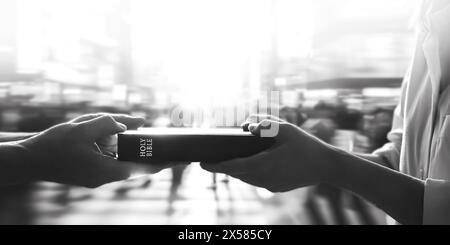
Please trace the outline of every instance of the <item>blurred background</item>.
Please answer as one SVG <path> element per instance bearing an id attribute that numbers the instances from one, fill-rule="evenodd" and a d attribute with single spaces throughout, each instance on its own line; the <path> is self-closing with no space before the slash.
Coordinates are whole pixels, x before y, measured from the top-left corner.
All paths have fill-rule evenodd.
<path id="1" fill-rule="evenodd" d="M 207 109 L 214 107 L 238 108 L 258 100 L 262 91 L 281 91 L 281 117 L 313 133 L 325 141 L 351 151 L 370 152 L 384 144 L 391 125 L 392 113 L 398 100 L 401 82 L 413 50 L 414 38 L 414 16 L 419 0 L 189 0 L 1 0 L 0 5 L 0 132 L 37 132 L 85 113 L 100 112 L 125 113 L 147 117 L 146 126 L 170 126 L 170 110 L 176 106 Z M 384 214 L 370 205 L 348 194 L 327 186 L 321 186 L 279 195 L 274 195 L 229 179 L 225 176 L 210 176 L 193 166 L 166 171 L 156 176 L 108 186 L 94 191 L 79 188 L 42 183 L 2 190 L 0 197 L 0 223 L 11 224 L 104 224 L 128 223 L 140 224 L 385 224 Z"/>

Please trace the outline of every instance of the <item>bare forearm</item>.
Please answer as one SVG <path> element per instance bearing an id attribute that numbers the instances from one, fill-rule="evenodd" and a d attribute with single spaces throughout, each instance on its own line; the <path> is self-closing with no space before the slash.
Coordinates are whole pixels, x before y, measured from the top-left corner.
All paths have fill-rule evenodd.
<path id="1" fill-rule="evenodd" d="M 377 164 L 388 168 L 392 168 L 388 161 L 384 158 L 380 156 L 373 154 L 365 154 L 357 153 L 355 155 L 366 160 Z"/>
<path id="2" fill-rule="evenodd" d="M 8 143 L 0 143 L 0 186 L 4 186 L 20 184 L 29 181 L 28 163 L 25 156 L 27 155 L 27 151 L 16 142 L 10 142 Z"/>
<path id="3" fill-rule="evenodd" d="M 336 159 L 334 172 L 329 179 L 330 184 L 346 189 L 355 193 L 378 206 L 402 224 L 422 224 L 424 189 L 424 182 L 396 171 L 390 169 L 381 165 L 336 149 L 335 159 Z"/>
<path id="4" fill-rule="evenodd" d="M 22 140 L 30 138 L 36 135 L 36 133 L 12 133 L 0 132 L 0 143 L 6 142 L 10 142 Z"/>

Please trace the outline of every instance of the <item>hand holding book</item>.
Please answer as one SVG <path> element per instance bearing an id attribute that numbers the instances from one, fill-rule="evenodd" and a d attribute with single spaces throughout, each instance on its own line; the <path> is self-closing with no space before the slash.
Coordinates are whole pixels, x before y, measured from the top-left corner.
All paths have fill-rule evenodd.
<path id="1" fill-rule="evenodd" d="M 252 116 L 243 126 L 256 136 L 260 135 L 263 130 L 273 127 L 279 129 L 277 134 L 274 138 L 275 144 L 270 148 L 254 155 L 247 157 L 242 157 L 221 162 L 216 164 L 202 163 L 202 167 L 206 170 L 215 173 L 223 173 L 239 179 L 254 186 L 262 187 L 274 192 L 283 192 L 306 186 L 325 182 L 327 177 L 332 170 L 330 163 L 333 155 L 335 151 L 328 145 L 294 125 L 288 123 L 274 117 L 268 116 Z"/>
<path id="2" fill-rule="evenodd" d="M 149 165 L 156 165 L 160 162 L 218 162 L 243 157 L 248 157 L 268 149 L 273 146 L 275 142 L 274 138 L 264 138 L 253 135 L 249 132 L 245 132 L 241 129 L 203 129 L 181 128 L 151 128 L 135 131 L 129 131 L 119 134 L 118 139 L 118 152 L 119 160 L 145 163 Z"/>
<path id="3" fill-rule="evenodd" d="M 114 157 L 117 146 L 117 133 L 124 132 L 129 128 L 134 129 L 143 125 L 145 119 L 123 115 L 95 114 L 80 117 L 72 121 L 55 126 L 30 138 L 19 141 L 0 144 L 0 158 L 3 170 L 0 177 L 0 185 L 17 184 L 32 181 L 50 181 L 65 184 L 76 185 L 94 188 L 108 183 L 127 179 L 137 168 L 142 169 L 140 165 L 130 162 L 119 161 Z M 157 172 L 174 164 L 165 163 L 157 166 L 146 166 L 147 172 Z"/>

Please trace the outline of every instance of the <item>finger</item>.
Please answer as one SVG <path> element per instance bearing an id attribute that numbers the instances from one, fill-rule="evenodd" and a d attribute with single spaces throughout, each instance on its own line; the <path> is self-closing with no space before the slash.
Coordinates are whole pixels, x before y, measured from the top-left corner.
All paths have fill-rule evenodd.
<path id="1" fill-rule="evenodd" d="M 123 114 L 113 114 L 101 113 L 98 113 L 94 114 L 90 114 L 79 117 L 73 120 L 72 122 L 77 123 L 79 123 L 95 119 L 100 117 L 107 116 L 111 116 L 114 120 L 123 124 L 126 125 L 129 130 L 134 130 L 144 125 L 145 121 L 145 119 L 141 117 L 135 117 Z"/>
<path id="2" fill-rule="evenodd" d="M 86 136 L 89 139 L 95 141 L 104 137 L 114 135 L 118 133 L 126 131 L 127 129 L 126 125 L 115 121 L 111 116 L 104 116 L 96 118 L 79 124 L 82 131 L 82 135 Z"/>
<path id="3" fill-rule="evenodd" d="M 243 159 L 233 159 L 235 160 L 219 163 L 202 163 L 200 164 L 203 169 L 209 172 L 214 173 L 220 173 L 230 175 L 240 175 L 245 173 L 244 166 L 242 160 Z"/>
<path id="4" fill-rule="evenodd" d="M 99 146 L 98 144 L 94 143 L 93 146 L 94 151 L 96 151 L 98 153 L 102 153 L 102 151 Z"/>
<path id="5" fill-rule="evenodd" d="M 117 146 L 118 138 L 118 136 L 116 135 L 111 135 L 106 137 L 105 137 L 98 140 L 96 142 L 100 147 L 107 148 L 113 147 Z"/>
<path id="6" fill-rule="evenodd" d="M 283 122 L 285 121 L 277 117 L 270 115 L 263 115 L 255 114 L 253 115 L 252 115 L 240 126 L 244 129 L 243 130 L 247 132 L 250 131 L 248 127 L 252 124 L 257 123 L 259 123 L 264 120 L 271 120 L 277 122 Z"/>
<path id="7" fill-rule="evenodd" d="M 106 116 L 108 114 L 104 113 L 96 113 L 94 114 L 89 114 L 83 115 L 74 119 L 71 121 L 69 122 L 76 123 L 80 123 L 91 120 L 97 118 L 98 118 L 102 116 Z"/>
<path id="8" fill-rule="evenodd" d="M 255 178 L 254 176 L 250 176 L 246 174 L 243 174 L 239 175 L 229 175 L 232 177 L 239 180 L 244 182 L 252 186 L 263 188 L 264 187 L 264 183 L 268 183 L 266 181 L 262 180 L 260 179 L 262 178 Z"/>
<path id="9" fill-rule="evenodd" d="M 123 124 L 127 126 L 128 130 L 134 130 L 139 128 L 143 126 L 145 122 L 145 119 L 141 117 L 135 117 L 127 115 L 120 114 L 112 115 L 112 117 L 118 122 Z"/>
<path id="10" fill-rule="evenodd" d="M 170 163 L 160 163 L 144 164 L 137 164 L 139 170 L 145 173 L 148 173 L 153 174 L 158 173 L 166 169 L 172 168 L 181 165 L 188 165 L 191 163 L 183 162 L 172 162 Z"/>
<path id="11" fill-rule="evenodd" d="M 117 135 L 113 135 L 111 136 L 104 137 L 102 138 L 97 140 L 96 143 L 99 146 L 103 153 L 117 153 L 117 147 L 118 137 Z"/>
<path id="12" fill-rule="evenodd" d="M 201 167 L 205 170 L 214 173 L 221 173 L 233 176 L 237 176 L 245 174 L 254 170 L 255 167 L 258 167 L 258 163 L 263 163 L 267 156 L 267 152 L 263 152 L 247 158 L 240 158 L 222 162 L 218 163 L 201 163 Z"/>
<path id="13" fill-rule="evenodd" d="M 259 121 L 259 119 L 260 115 L 256 114 L 252 114 L 254 115 L 249 116 L 246 120 L 241 126 L 245 132 L 249 132 L 250 131 L 249 129 L 249 125 L 254 123 L 258 123 Z"/>
<path id="14" fill-rule="evenodd" d="M 120 181 L 130 178 L 133 168 L 133 163 L 126 162 L 122 162 L 110 157 L 99 154 L 96 154 L 96 158 L 95 161 L 99 168 L 99 172 L 100 172 L 98 177 L 100 182 L 103 184 Z"/>
<path id="15" fill-rule="evenodd" d="M 247 120 L 248 122 L 253 123 L 258 123 L 264 120 L 270 120 L 278 122 L 282 122 L 285 120 L 283 120 L 278 117 L 272 115 L 264 114 L 252 114 Z"/>
<path id="16" fill-rule="evenodd" d="M 253 135 L 257 136 L 261 136 L 262 129 L 263 130 L 279 129 L 280 127 L 280 122 L 275 121 L 271 120 L 264 120 L 257 124 L 255 123 L 250 124 L 249 126 L 249 130 Z"/>

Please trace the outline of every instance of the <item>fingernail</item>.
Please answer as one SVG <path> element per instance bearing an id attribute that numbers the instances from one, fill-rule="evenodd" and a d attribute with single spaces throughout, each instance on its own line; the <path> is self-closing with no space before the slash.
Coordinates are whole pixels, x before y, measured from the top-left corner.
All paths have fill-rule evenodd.
<path id="1" fill-rule="evenodd" d="M 127 126 L 121 123 L 117 122 L 117 125 L 124 131 L 128 130 L 127 129 Z"/>

